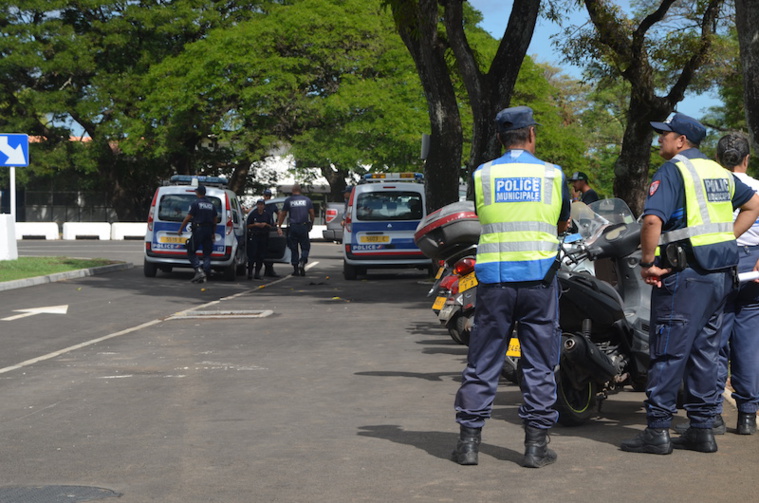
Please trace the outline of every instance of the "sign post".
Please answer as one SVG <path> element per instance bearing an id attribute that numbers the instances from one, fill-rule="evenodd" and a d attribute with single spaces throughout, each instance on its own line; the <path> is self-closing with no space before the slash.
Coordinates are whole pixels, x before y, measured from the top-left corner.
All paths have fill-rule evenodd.
<path id="1" fill-rule="evenodd" d="M 5 166 L 10 167 L 10 213 L 13 217 L 15 223 L 16 207 L 15 174 L 15 167 L 25 167 L 29 165 L 29 139 L 27 134 L 12 134 L 0 133 L 0 166 Z"/>
<path id="2" fill-rule="evenodd" d="M 10 216 L 0 215 L 0 235 L 4 238 L 0 243 L 0 260 L 14 260 L 18 258 L 15 234 L 16 210 L 15 167 L 25 167 L 29 165 L 29 139 L 27 134 L 12 134 L 0 133 L 0 166 L 10 167 Z"/>

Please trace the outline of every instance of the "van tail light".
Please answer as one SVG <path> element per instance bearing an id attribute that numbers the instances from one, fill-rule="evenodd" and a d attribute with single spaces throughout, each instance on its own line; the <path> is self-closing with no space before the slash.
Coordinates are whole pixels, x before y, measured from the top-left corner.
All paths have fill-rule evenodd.
<path id="1" fill-rule="evenodd" d="M 472 258 L 468 257 L 460 260 L 455 264 L 453 270 L 456 275 L 460 276 L 464 276 L 474 271 L 476 260 Z"/>
<path id="2" fill-rule="evenodd" d="M 231 235 L 234 229 L 232 213 L 230 205 L 229 197 L 227 197 L 225 202 L 226 216 L 226 225 L 225 223 L 226 231 L 227 236 Z"/>
<path id="3" fill-rule="evenodd" d="M 157 203 L 158 190 L 156 190 L 150 208 L 147 222 L 147 226 L 148 230 L 152 231 L 154 222 L 155 214 L 156 203 Z"/>
<path id="4" fill-rule="evenodd" d="M 338 213 L 337 209 L 332 208 L 328 208 L 326 211 L 326 222 L 327 224 L 332 222 L 337 217 Z"/>
<path id="5" fill-rule="evenodd" d="M 349 207 L 345 214 L 345 223 L 344 227 L 347 232 L 352 232 L 352 211 L 351 207 Z"/>

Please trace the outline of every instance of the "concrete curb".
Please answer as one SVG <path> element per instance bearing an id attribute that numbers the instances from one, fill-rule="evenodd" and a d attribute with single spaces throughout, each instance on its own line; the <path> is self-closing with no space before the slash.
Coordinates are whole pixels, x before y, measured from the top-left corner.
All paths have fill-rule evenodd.
<path id="1" fill-rule="evenodd" d="M 40 285 L 59 281 L 73 279 L 124 270 L 134 267 L 133 263 L 120 263 L 118 264 L 112 264 L 105 266 L 63 272 L 49 275 L 4 282 L 0 283 L 0 291 L 3 291 Z"/>

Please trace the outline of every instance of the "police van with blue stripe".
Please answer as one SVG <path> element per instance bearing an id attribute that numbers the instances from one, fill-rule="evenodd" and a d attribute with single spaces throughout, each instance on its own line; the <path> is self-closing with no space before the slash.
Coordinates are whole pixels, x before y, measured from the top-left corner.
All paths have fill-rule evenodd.
<path id="1" fill-rule="evenodd" d="M 167 183 L 156 190 L 150 208 L 145 239 L 144 260 L 144 276 L 155 277 L 158 270 L 170 273 L 174 267 L 187 268 L 191 267 L 187 252 L 186 243 L 190 234 L 178 235 L 177 232 L 192 203 L 196 199 L 195 190 L 200 183 L 206 186 L 206 196 L 214 205 L 220 220 L 216 227 L 211 263 L 212 269 L 222 272 L 224 279 L 232 281 L 239 274 L 244 274 L 247 260 L 245 218 L 237 195 L 226 187 L 227 183 L 226 179 L 218 177 L 175 175 Z"/>
<path id="2" fill-rule="evenodd" d="M 366 175 L 351 193 L 345 218 L 343 237 L 344 278 L 348 280 L 355 280 L 358 275 L 366 274 L 368 269 L 413 267 L 421 269 L 431 270 L 432 266 L 431 260 L 424 255 L 414 242 L 414 233 L 419 223 L 426 215 L 424 176 L 420 173 L 376 173 Z"/>

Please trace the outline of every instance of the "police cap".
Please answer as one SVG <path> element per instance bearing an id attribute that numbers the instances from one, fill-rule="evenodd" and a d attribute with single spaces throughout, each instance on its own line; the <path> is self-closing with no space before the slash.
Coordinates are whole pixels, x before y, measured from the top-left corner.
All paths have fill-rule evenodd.
<path id="1" fill-rule="evenodd" d="M 703 140 L 706 135 L 706 129 L 703 125 L 693 118 L 681 113 L 675 113 L 670 119 L 664 122 L 650 122 L 653 129 L 660 134 L 667 132 L 674 132 L 680 135 L 684 135 L 692 144 L 697 145 Z"/>
<path id="2" fill-rule="evenodd" d="M 496 117 L 496 121 L 498 132 L 505 132 L 539 124 L 533 119 L 533 112 L 531 108 L 527 106 L 518 106 L 501 110 Z"/>
<path id="3" fill-rule="evenodd" d="M 195 190 L 195 192 L 199 195 L 205 195 L 206 193 L 206 187 L 203 185 L 198 185 L 198 186 Z"/>

